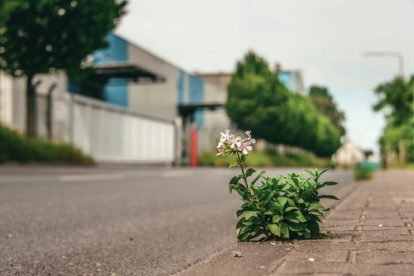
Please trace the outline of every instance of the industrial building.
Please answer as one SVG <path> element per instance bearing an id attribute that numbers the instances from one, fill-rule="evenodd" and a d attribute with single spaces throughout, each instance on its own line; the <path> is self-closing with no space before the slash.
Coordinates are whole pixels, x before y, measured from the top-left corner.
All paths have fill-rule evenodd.
<path id="1" fill-rule="evenodd" d="M 115 34 L 108 34 L 108 48 L 96 51 L 90 58 L 96 69 L 96 74 L 79 83 L 73 81 L 64 73 L 41 75 L 34 80 L 38 97 L 38 110 L 37 127 L 39 136 L 49 136 L 54 139 L 72 142 L 99 161 L 139 162 L 148 163 L 180 163 L 182 157 L 187 158 L 192 157 L 194 163 L 198 152 L 212 150 L 218 131 L 230 125 L 222 107 L 226 97 L 226 91 L 191 74 L 135 44 Z M 24 133 L 26 116 L 25 82 L 24 78 L 14 78 L 0 73 L 0 121 Z"/>

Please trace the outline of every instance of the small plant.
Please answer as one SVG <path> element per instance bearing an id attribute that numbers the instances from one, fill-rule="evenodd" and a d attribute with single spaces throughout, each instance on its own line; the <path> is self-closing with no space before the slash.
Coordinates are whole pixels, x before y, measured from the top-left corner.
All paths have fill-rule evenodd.
<path id="1" fill-rule="evenodd" d="M 303 239 L 318 238 L 324 235 L 320 231 L 319 224 L 327 209 L 320 202 L 320 198 L 339 199 L 332 195 L 319 195 L 318 190 L 323 187 L 338 184 L 334 182 L 321 182 L 320 177 L 327 170 L 319 171 L 304 170 L 310 176 L 306 179 L 295 173 L 291 173 L 286 176 L 272 177 L 266 177 L 264 171 L 258 172 L 251 168 L 245 170 L 243 165 L 255 142 L 249 131 L 245 132 L 245 138 L 232 134 L 227 130 L 221 133 L 221 137 L 217 147 L 218 155 L 225 155 L 233 157 L 234 161 L 231 166 L 240 166 L 241 174 L 233 177 L 228 184 L 230 193 L 234 190 L 242 197 L 243 204 L 236 214 L 239 220 L 236 226 L 238 241 L 247 241 L 261 236 L 267 239 L 279 239 L 283 240 L 305 238 Z"/>
<path id="2" fill-rule="evenodd" d="M 360 164 L 357 164 L 354 168 L 354 176 L 355 180 L 368 180 L 372 178 L 373 170 Z"/>

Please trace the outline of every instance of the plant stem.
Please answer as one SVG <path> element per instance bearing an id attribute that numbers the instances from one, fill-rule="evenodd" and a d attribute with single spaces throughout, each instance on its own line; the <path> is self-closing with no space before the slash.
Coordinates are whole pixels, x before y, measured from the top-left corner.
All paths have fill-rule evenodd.
<path id="1" fill-rule="evenodd" d="M 242 161 L 240 157 L 239 153 L 237 153 L 237 163 L 239 164 L 243 177 L 243 179 L 245 183 L 246 189 L 249 190 L 249 187 L 247 181 L 247 177 L 246 177 L 242 163 Z"/>

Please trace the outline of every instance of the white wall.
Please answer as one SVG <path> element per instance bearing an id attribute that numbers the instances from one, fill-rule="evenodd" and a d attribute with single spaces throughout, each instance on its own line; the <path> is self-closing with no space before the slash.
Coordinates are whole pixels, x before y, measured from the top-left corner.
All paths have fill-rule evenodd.
<path id="1" fill-rule="evenodd" d="M 69 104 L 70 121 L 71 119 L 69 140 L 79 147 L 85 152 L 91 155 L 95 160 L 99 161 L 143 163 L 161 163 L 170 164 L 175 161 L 176 153 L 176 133 L 175 126 L 173 121 L 146 116 L 94 100 L 74 94 Z"/>
<path id="2" fill-rule="evenodd" d="M 5 74 L 0 72 L 0 123 L 7 126 L 12 126 L 13 124 L 13 106 L 12 83 L 12 78 L 9 76 Z"/>

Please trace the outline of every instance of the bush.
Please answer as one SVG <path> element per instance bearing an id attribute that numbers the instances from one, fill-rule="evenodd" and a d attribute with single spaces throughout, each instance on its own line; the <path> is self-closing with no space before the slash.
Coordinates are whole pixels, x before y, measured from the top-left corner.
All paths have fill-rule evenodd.
<path id="1" fill-rule="evenodd" d="M 372 178 L 373 170 L 369 168 L 361 165 L 362 164 L 359 164 L 354 167 L 354 178 L 357 180 L 368 180 Z"/>
<path id="2" fill-rule="evenodd" d="M 231 165 L 240 167 L 241 174 L 233 177 L 228 184 L 230 193 L 234 190 L 242 197 L 243 204 L 236 214 L 239 219 L 236 226 L 237 232 L 237 240 L 242 241 L 248 241 L 261 236 L 267 239 L 281 239 L 281 240 L 302 238 L 307 239 L 325 236 L 320 231 L 319 225 L 326 209 L 320 202 L 321 198 L 338 199 L 332 195 L 319 195 L 318 190 L 323 187 L 338 184 L 334 182 L 320 182 L 320 177 L 326 170 L 320 172 L 305 170 L 311 177 L 304 178 L 294 172 L 286 176 L 274 177 L 264 177 L 265 171 L 258 172 L 252 181 L 249 180 L 257 171 L 251 168 L 245 170 L 244 165 L 247 159 L 251 157 L 249 153 L 256 142 L 252 137 L 250 131 L 245 132 L 245 138 L 226 130 L 222 133 L 217 147 L 218 155 L 230 158 L 234 161 Z"/>
<path id="3" fill-rule="evenodd" d="M 283 144 L 302 148 L 313 152 L 319 156 L 329 157 L 340 147 L 340 132 L 331 121 L 317 110 L 307 97 L 294 93 L 287 88 L 270 69 L 266 61 L 251 51 L 245 55 L 243 60 L 237 63 L 236 69 L 229 84 L 226 108 L 227 113 L 232 122 L 240 129 L 250 129 L 257 137 L 275 144 Z"/>
<path id="4" fill-rule="evenodd" d="M 34 162 L 61 163 L 85 165 L 92 165 L 94 162 L 92 158 L 86 155 L 76 147 L 70 144 L 59 142 L 54 142 L 41 138 L 27 138 L 12 130 L 3 126 L 0 126 L 0 161 L 4 163 L 8 161 L 27 162 Z"/>
<path id="5" fill-rule="evenodd" d="M 336 184 L 336 182 L 319 182 L 320 176 L 326 171 L 318 172 L 306 171 L 311 175 L 311 179 L 306 179 L 297 174 L 293 173 L 275 178 L 273 177 L 263 177 L 264 171 L 260 172 L 249 185 L 246 180 L 256 172 L 254 169 L 248 169 L 245 174 L 238 175 L 232 178 L 229 184 L 229 191 L 235 190 L 241 196 L 244 202 L 236 214 L 239 220 L 236 226 L 237 232 L 237 237 L 239 241 L 248 241 L 263 234 L 268 239 L 297 239 L 302 238 L 307 239 L 314 238 L 318 238 L 324 235 L 320 231 L 319 225 L 324 212 L 329 210 L 320 203 L 320 198 L 338 199 L 332 195 L 319 195 L 318 190 L 323 187 Z M 262 178 L 261 184 L 257 182 Z M 242 179 L 245 183 L 240 183 Z"/>

